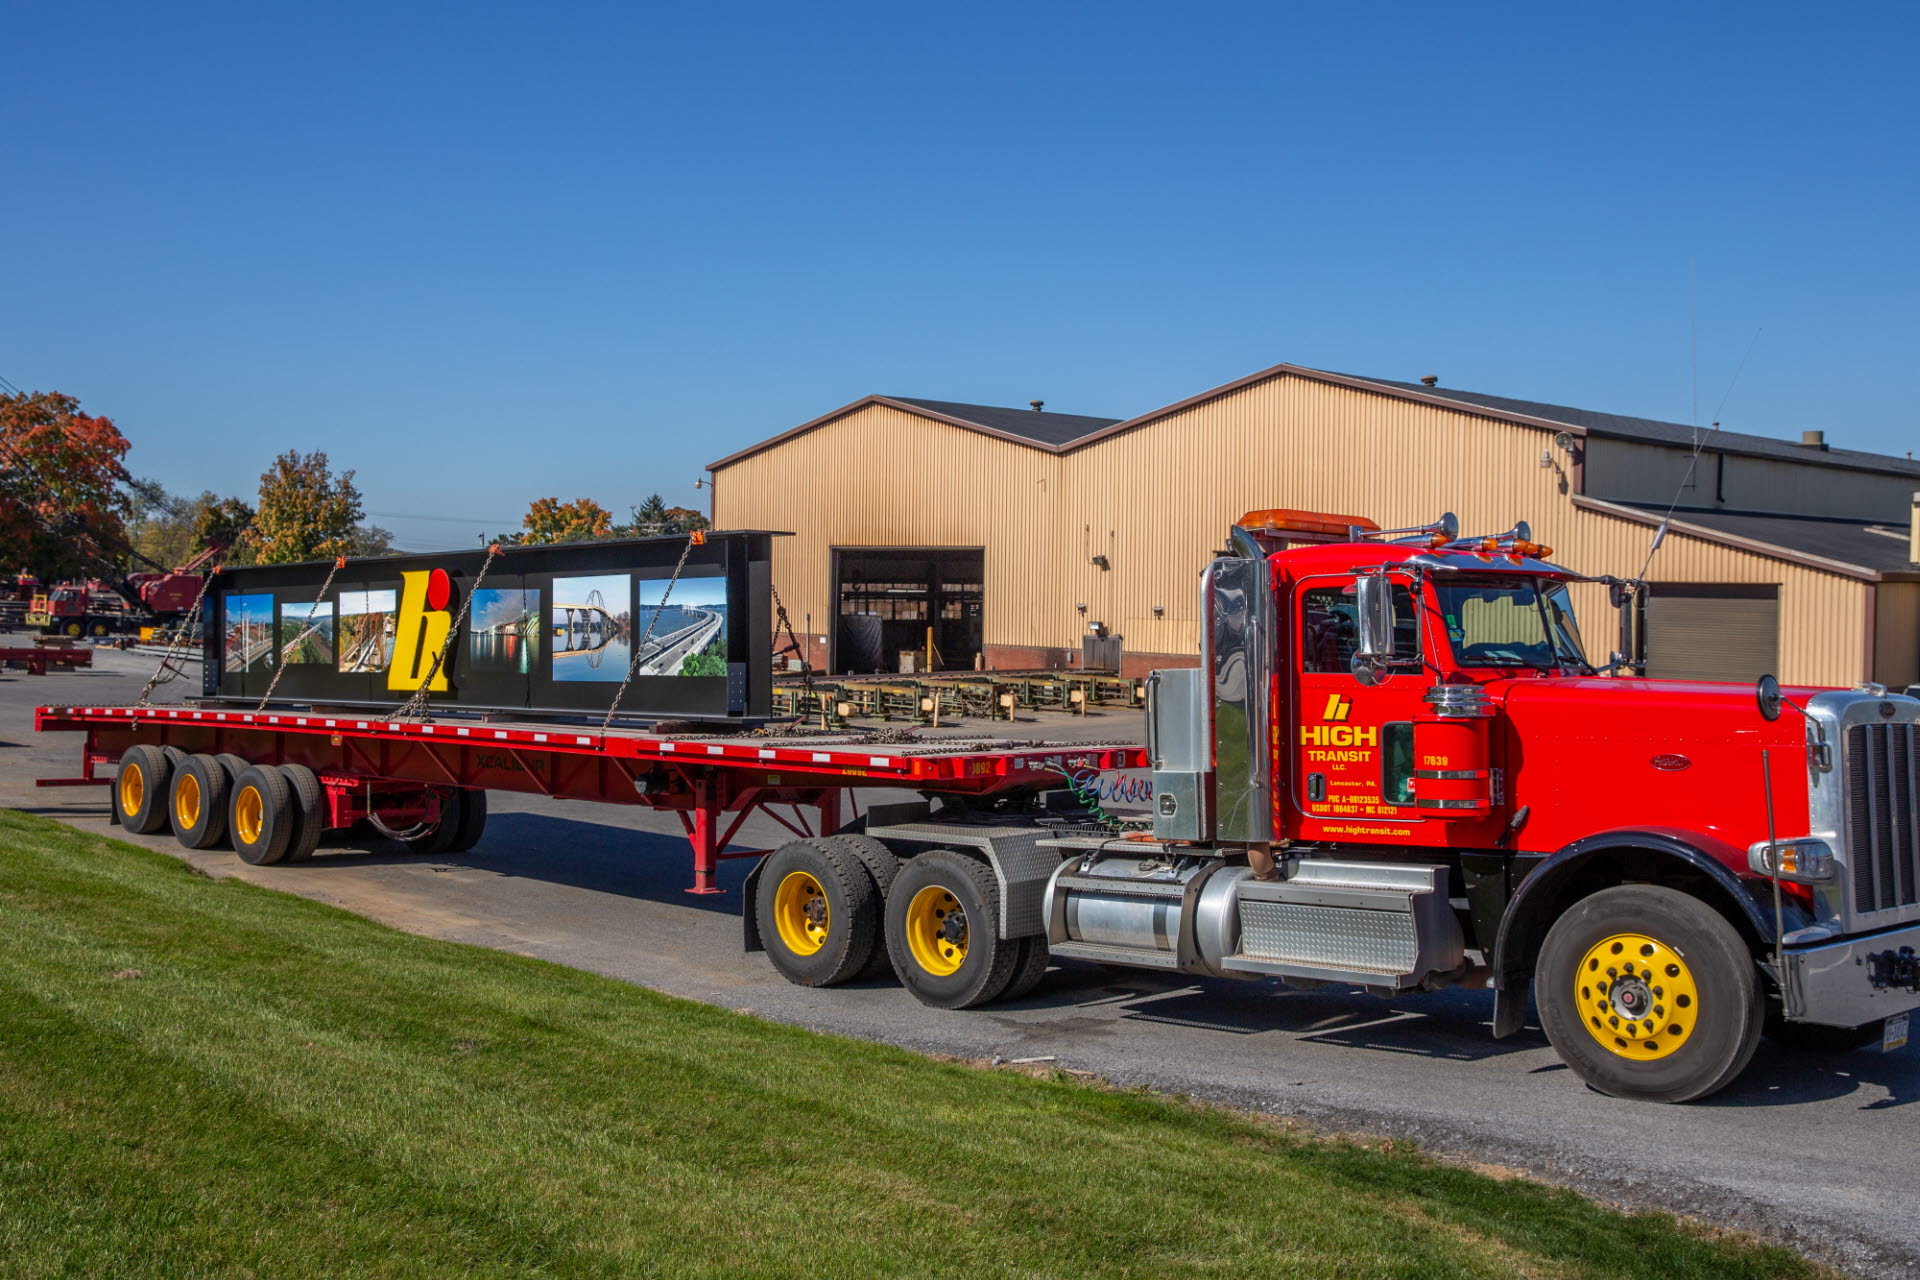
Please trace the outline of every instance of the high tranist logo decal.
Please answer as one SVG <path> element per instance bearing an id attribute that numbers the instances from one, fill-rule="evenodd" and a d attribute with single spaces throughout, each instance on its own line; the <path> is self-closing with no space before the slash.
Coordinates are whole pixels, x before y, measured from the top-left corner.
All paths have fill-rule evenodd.
<path id="1" fill-rule="evenodd" d="M 1329 695 L 1323 710 L 1321 724 L 1304 724 L 1300 726 L 1300 741 L 1303 746 L 1342 748 L 1371 748 L 1378 744 L 1378 728 L 1374 726 L 1354 726 L 1347 724 L 1352 708 L 1352 700 L 1344 695 L 1335 693 Z"/>
<path id="2" fill-rule="evenodd" d="M 396 618 L 393 656 L 388 669 L 387 687 L 391 690 L 418 690 L 446 641 L 452 625 L 452 583 L 445 569 L 402 571 L 403 587 Z M 436 693 L 448 689 L 446 663 L 442 664 L 428 687 Z"/>

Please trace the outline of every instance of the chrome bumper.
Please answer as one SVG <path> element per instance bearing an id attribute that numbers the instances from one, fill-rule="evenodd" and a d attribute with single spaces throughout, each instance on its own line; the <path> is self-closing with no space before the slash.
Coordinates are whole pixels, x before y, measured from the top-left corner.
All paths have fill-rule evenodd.
<path id="1" fill-rule="evenodd" d="M 1920 991 L 1911 984 L 1911 965 L 1888 964 L 1888 956 L 1899 957 L 1903 947 L 1920 954 L 1920 924 L 1823 945 L 1787 950 L 1784 956 L 1794 1020 L 1849 1028 L 1920 1007 Z M 1887 982 L 1888 971 L 1895 971 L 1898 976 Z"/>

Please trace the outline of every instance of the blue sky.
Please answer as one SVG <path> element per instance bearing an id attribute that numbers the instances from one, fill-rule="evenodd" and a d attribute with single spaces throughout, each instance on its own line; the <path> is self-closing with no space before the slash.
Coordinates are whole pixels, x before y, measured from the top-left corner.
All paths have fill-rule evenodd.
<path id="1" fill-rule="evenodd" d="M 132 469 L 177 489 L 251 493 L 276 451 L 319 447 L 358 472 L 370 512 L 412 549 L 470 545 L 542 496 L 592 496 L 620 513 L 652 491 L 690 505 L 705 462 L 872 391 L 1126 417 L 1281 360 L 1682 421 L 1699 418 L 1772 435 L 1819 426 L 1834 444 L 1897 453 L 1920 447 L 1915 352 L 1919 6 L 1724 5 L 382 5 L 13 6 L 0 126 L 14 188 L 0 210 L 9 304 L 0 310 L 0 377 L 76 395 L 133 439 Z"/>

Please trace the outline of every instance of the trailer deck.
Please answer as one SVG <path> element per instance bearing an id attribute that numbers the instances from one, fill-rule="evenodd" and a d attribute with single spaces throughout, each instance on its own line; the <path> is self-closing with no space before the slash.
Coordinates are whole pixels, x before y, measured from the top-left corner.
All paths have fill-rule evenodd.
<path id="1" fill-rule="evenodd" d="M 725 851 L 747 816 L 759 810 L 799 836 L 833 833 L 843 821 L 843 796 L 855 788 L 904 788 L 930 794 L 997 798 L 1064 784 L 1061 775 L 1146 768 L 1146 752 L 1137 744 L 1016 742 L 961 735 L 896 740 L 906 735 L 847 732 L 781 736 L 761 732 L 729 735 L 663 734 L 648 726 L 601 729 L 562 721 L 503 721 L 446 717 L 412 722 L 324 709 L 243 711 L 214 705 L 36 707 L 35 730 L 84 734 L 79 776 L 37 781 L 40 786 L 112 785 L 113 770 L 126 750 L 141 743 L 185 752 L 236 756 L 250 764 L 303 765 L 317 773 L 330 798 L 332 827 L 375 815 L 438 810 L 436 795 L 454 790 L 500 790 L 589 802 L 638 805 L 676 812 L 693 848 L 694 893 L 719 893 L 714 877 L 721 859 L 760 856 L 765 850 Z"/>

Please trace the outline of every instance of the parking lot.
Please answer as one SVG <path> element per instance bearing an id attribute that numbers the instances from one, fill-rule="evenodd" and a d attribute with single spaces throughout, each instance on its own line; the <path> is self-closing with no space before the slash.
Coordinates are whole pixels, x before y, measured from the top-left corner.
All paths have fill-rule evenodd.
<path id="1" fill-rule="evenodd" d="M 1909 1208 L 1910 1154 L 1920 1142 L 1920 1044 L 1894 1055 L 1794 1056 L 1766 1045 L 1743 1080 L 1707 1103 L 1667 1109 L 1613 1100 L 1584 1090 L 1559 1063 L 1535 1025 L 1503 1042 L 1489 1038 L 1490 996 L 1456 990 L 1385 1003 L 1352 991 L 1289 992 L 1273 984 L 1196 982 L 1072 963 L 1056 967 L 1028 999 L 963 1014 L 925 1009 L 889 980 L 819 991 L 786 985 L 760 956 L 742 954 L 737 919 L 745 861 L 723 863 L 723 896 L 691 897 L 688 850 L 671 815 L 496 794 L 488 834 L 470 855 L 424 859 L 388 842 L 328 843 L 310 864 L 250 868 L 228 852 L 187 853 L 166 837 L 133 838 L 205 869 L 335 904 L 411 932 L 527 954 L 792 1024 L 968 1058 L 1051 1058 L 1061 1067 L 1348 1130 L 1414 1138 L 1436 1152 L 1540 1175 L 1615 1199 L 1757 1230 L 1868 1275 L 1911 1275 L 1920 1264 Z M 39 677 L 0 672 L 0 802 L 108 835 L 106 790 L 35 788 L 34 777 L 73 774 L 78 738 L 35 736 L 30 715 L 36 703 L 110 703 L 134 697 L 153 660 L 102 650 L 92 671 Z M 1013 732 L 1113 739 L 1137 734 L 1137 712 L 1014 726 Z M 758 818 L 739 837 L 749 847 L 778 843 L 785 833 Z"/>

